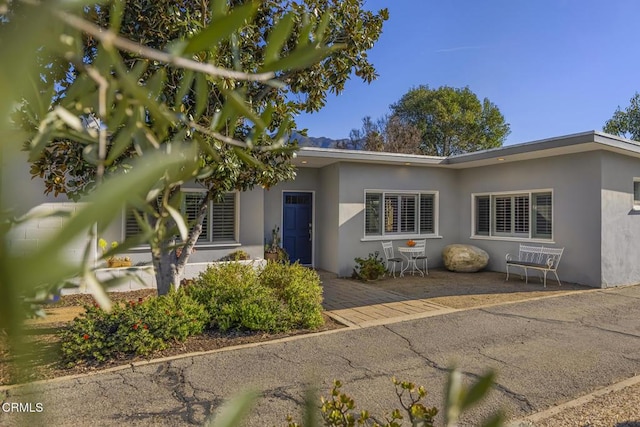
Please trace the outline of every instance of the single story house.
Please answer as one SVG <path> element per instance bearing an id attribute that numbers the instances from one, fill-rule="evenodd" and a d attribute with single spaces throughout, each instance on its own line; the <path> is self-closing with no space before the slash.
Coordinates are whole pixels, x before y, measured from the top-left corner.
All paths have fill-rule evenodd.
<path id="1" fill-rule="evenodd" d="M 454 156 L 440 157 L 304 147 L 300 149 L 294 161 L 298 168 L 296 179 L 266 190 L 261 188 L 241 193 L 229 193 L 223 202 L 212 204 L 202 237 L 193 256 L 193 262 L 210 262 L 241 248 L 257 259 L 263 257 L 264 244 L 270 242 L 273 228 L 278 229 L 283 245 L 293 260 L 346 277 L 352 273 L 356 258 L 378 251 L 382 254 L 381 241 L 393 241 L 395 246 L 408 240 L 426 238 L 429 267 L 442 265 L 441 252 L 446 245 L 460 243 L 478 246 L 490 254 L 488 270 L 505 271 L 505 253 L 517 253 L 520 242 L 565 248 L 558 272 L 561 280 L 596 287 L 608 287 L 640 283 L 640 143 L 595 131 L 575 134 Z M 107 240 L 120 240 L 135 231 L 125 212 L 103 237 Z M 183 209 L 189 216 L 200 193 L 197 187 L 185 188 Z M 41 185 L 28 197 L 27 205 L 64 202 L 42 196 Z M 150 260 L 149 253 L 145 248 L 131 250 L 130 255 L 135 262 Z M 29 246 L 29 242 L 15 242 L 15 246 Z"/>

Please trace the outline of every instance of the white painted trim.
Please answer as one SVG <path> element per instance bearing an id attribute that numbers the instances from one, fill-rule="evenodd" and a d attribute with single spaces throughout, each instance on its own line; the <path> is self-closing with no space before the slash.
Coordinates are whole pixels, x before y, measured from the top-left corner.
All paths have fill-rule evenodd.
<path id="1" fill-rule="evenodd" d="M 479 236 L 471 235 L 469 238 L 473 240 L 488 240 L 501 241 L 524 242 L 536 243 L 547 244 L 555 244 L 556 242 L 552 239 L 528 238 L 524 238 L 504 236 Z"/>
<path id="2" fill-rule="evenodd" d="M 362 205 L 363 225 L 361 241 L 396 240 L 418 238 L 442 238 L 439 234 L 439 190 L 406 190 L 372 189 L 363 189 L 363 200 Z M 406 194 L 418 196 L 422 194 L 430 195 L 434 195 L 434 234 L 409 233 L 405 234 L 399 233 L 385 234 L 383 230 L 380 236 L 366 235 L 366 197 L 367 193 L 381 193 L 383 197 L 382 203 L 384 203 L 384 194 Z M 416 223 L 419 228 L 419 204 L 416 211 L 417 219 Z"/>
<path id="3" fill-rule="evenodd" d="M 523 241 L 531 242 L 554 243 L 555 223 L 556 216 L 555 211 L 556 202 L 553 188 L 543 188 L 541 189 L 517 190 L 490 192 L 483 192 L 471 193 L 471 239 L 488 240 Z M 516 195 L 529 195 L 529 237 L 522 237 L 506 235 L 495 235 L 491 234 L 494 227 L 494 217 L 493 198 L 497 196 L 513 196 Z M 550 193 L 552 198 L 552 234 L 549 239 L 533 237 L 531 235 L 533 229 L 532 224 L 533 218 L 531 214 L 531 210 L 533 205 L 532 195 L 538 193 Z M 476 197 L 481 197 L 484 196 L 489 196 L 490 200 L 490 213 L 489 236 L 477 235 L 475 233 L 476 206 L 475 201 Z"/>
<path id="4" fill-rule="evenodd" d="M 444 237 L 440 235 L 430 235 L 432 234 L 426 235 L 427 234 L 420 235 L 416 234 L 404 235 L 399 235 L 370 236 L 360 239 L 361 242 L 376 241 L 395 241 L 413 239 L 441 239 Z"/>

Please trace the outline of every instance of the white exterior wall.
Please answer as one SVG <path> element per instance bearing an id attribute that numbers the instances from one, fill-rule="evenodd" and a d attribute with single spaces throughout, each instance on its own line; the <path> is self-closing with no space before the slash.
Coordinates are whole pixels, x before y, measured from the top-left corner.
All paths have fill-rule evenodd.
<path id="1" fill-rule="evenodd" d="M 602 279 L 602 287 L 608 287 L 640 283 L 640 211 L 633 210 L 633 178 L 640 178 L 640 159 L 632 158 L 612 153 L 602 153 L 602 178 L 601 203 L 602 231 L 601 237 Z"/>
<path id="2" fill-rule="evenodd" d="M 314 214 L 316 217 L 315 225 L 316 223 L 315 244 L 317 249 L 316 254 L 316 266 L 321 269 L 336 273 L 339 271 L 339 236 L 340 230 L 339 225 L 339 195 L 340 189 L 339 166 L 337 163 L 320 169 L 318 177 L 319 183 L 318 191 L 316 195 L 316 205 Z"/>
<path id="3" fill-rule="evenodd" d="M 458 192 L 460 200 L 460 211 L 461 243 L 471 244 L 480 247 L 490 254 L 488 269 L 495 271 L 505 271 L 505 257 L 507 253 L 516 254 L 520 243 L 526 243 L 531 241 L 497 237 L 472 237 L 472 193 L 525 191 L 536 190 L 553 190 L 553 239 L 549 241 L 537 241 L 531 243 L 565 248 L 558 270 L 558 274 L 561 280 L 597 287 L 601 286 L 600 250 L 601 224 L 600 212 L 601 164 L 601 152 L 583 153 L 508 163 L 501 163 L 496 159 L 496 165 L 460 170 L 460 187 Z"/>
<path id="4" fill-rule="evenodd" d="M 338 268 L 336 272 L 342 276 L 350 276 L 355 266 L 355 257 L 367 258 L 370 253 L 379 252 L 380 257 L 384 258 L 381 241 L 392 241 L 395 247 L 406 243 L 407 237 L 403 236 L 364 237 L 365 190 L 428 192 L 434 191 L 438 193 L 436 210 L 438 235 L 427 237 L 426 252 L 430 268 L 442 265 L 441 254 L 444 245 L 459 242 L 459 229 L 456 217 L 450 213 L 459 211 L 459 200 L 457 196 L 457 171 L 435 167 L 419 167 L 399 165 L 383 165 L 356 163 L 340 163 L 338 243 Z"/>
<path id="5" fill-rule="evenodd" d="M 57 203 L 43 203 L 34 207 L 28 211 L 27 215 L 34 218 L 14 226 L 8 236 L 9 250 L 14 256 L 21 256 L 35 251 L 51 240 L 63 227 L 68 217 L 63 215 L 44 217 L 55 213 L 62 213 L 73 215 L 84 205 L 71 202 L 61 202 Z M 89 239 L 89 229 L 85 237 L 77 238 L 65 247 L 58 249 L 65 252 L 65 258 L 71 262 L 79 265 L 82 261 Z M 93 244 L 89 246 L 91 262 L 95 262 L 97 251 L 95 236 L 92 240 Z"/>

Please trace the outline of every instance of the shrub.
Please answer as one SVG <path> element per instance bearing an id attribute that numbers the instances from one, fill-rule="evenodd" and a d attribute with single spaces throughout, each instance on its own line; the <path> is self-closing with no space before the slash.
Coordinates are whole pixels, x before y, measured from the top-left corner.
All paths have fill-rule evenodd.
<path id="1" fill-rule="evenodd" d="M 287 329 L 300 328 L 317 328 L 324 323 L 322 315 L 322 289 L 320 279 L 316 272 L 297 263 L 291 264 L 268 263 L 259 275 L 261 283 L 275 291 L 278 298 L 282 301 Z"/>
<path id="2" fill-rule="evenodd" d="M 296 328 L 314 328 L 323 324 L 322 309 L 322 292 L 319 279 L 316 273 L 298 264 L 291 264 L 268 263 L 259 275 L 252 266 L 235 263 L 228 264 L 211 266 L 196 279 L 193 286 L 189 287 L 187 291 L 193 298 L 205 306 L 210 318 L 210 325 L 224 331 L 230 329 L 245 329 L 272 332 L 290 330 Z"/>
<path id="3" fill-rule="evenodd" d="M 86 312 L 72 322 L 70 326 L 61 332 L 61 341 L 62 361 L 68 365 L 72 365 L 80 361 L 95 362 L 99 363 L 121 355 L 146 355 L 154 351 L 166 348 L 172 340 L 182 341 L 192 335 L 202 333 L 207 322 L 206 312 L 203 307 L 182 291 L 172 291 L 167 295 L 146 300 L 132 301 L 125 304 L 115 304 L 109 313 L 96 306 L 85 306 Z"/>
<path id="4" fill-rule="evenodd" d="M 260 284 L 257 274 L 252 266 L 238 263 L 227 263 L 229 264 L 215 265 L 211 266 L 196 279 L 193 286 L 189 287 L 187 291 L 195 300 L 204 305 L 208 313 L 211 327 L 216 327 L 223 331 L 236 328 L 253 330 L 272 331 L 282 330 L 279 318 L 281 311 L 281 306 L 273 290 Z"/>
<path id="5" fill-rule="evenodd" d="M 232 252 L 225 256 L 219 259 L 219 261 L 232 261 L 249 260 L 250 258 L 249 254 L 243 250 L 237 250 L 233 252 Z"/>
<path id="6" fill-rule="evenodd" d="M 379 252 L 377 251 L 374 253 L 370 253 L 367 259 L 359 258 L 354 258 L 357 264 L 354 269 L 352 277 L 357 279 L 366 281 L 369 280 L 375 280 L 383 276 L 386 270 L 383 260 L 379 256 Z"/>

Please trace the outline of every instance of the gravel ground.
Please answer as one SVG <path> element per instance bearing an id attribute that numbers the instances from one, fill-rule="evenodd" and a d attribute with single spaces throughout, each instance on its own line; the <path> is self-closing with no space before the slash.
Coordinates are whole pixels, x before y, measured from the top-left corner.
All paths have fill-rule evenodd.
<path id="1" fill-rule="evenodd" d="M 617 390 L 609 391 L 573 406 L 575 401 L 568 404 L 560 411 L 547 417 L 539 417 L 540 414 L 531 416 L 532 421 L 525 421 L 513 424 L 513 426 L 524 427 L 640 427 L 640 382 Z"/>

